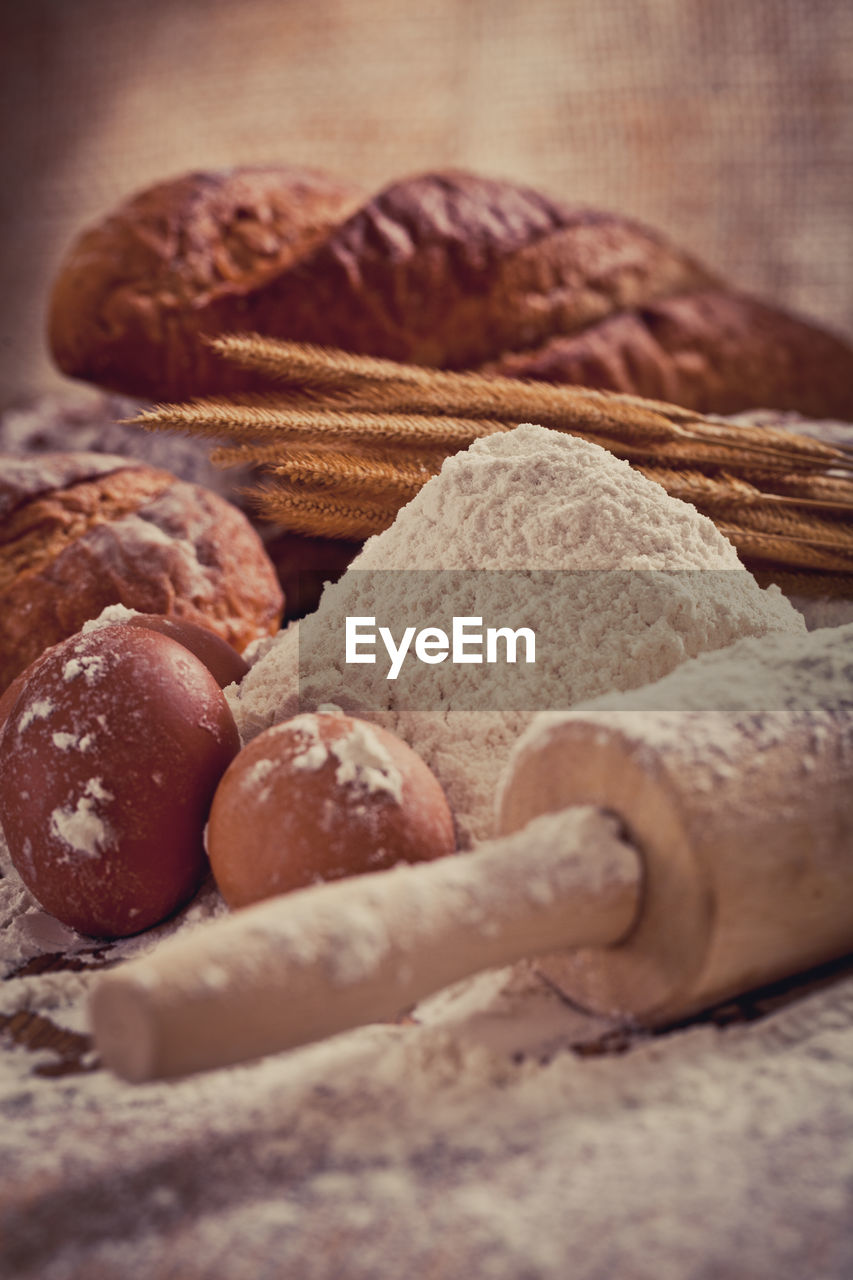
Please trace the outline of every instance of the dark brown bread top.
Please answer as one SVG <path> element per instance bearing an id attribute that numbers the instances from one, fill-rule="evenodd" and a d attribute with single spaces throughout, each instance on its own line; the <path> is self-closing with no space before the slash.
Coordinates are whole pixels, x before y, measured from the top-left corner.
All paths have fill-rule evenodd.
<path id="1" fill-rule="evenodd" d="M 360 208 L 300 263 L 269 282 L 258 294 L 259 332 L 432 366 L 457 369 L 477 365 L 504 352 L 534 346 L 556 332 L 575 332 L 621 309 L 684 290 L 709 285 L 714 279 L 700 264 L 639 224 L 613 214 L 568 207 L 528 187 L 451 171 L 423 175 L 392 184 Z"/>
<path id="2" fill-rule="evenodd" d="M 360 203 L 362 191 L 325 174 L 300 168 L 269 167 L 193 173 L 156 185 L 134 196 L 75 240 L 58 274 L 49 305 L 48 336 L 54 357 L 63 372 L 127 394 L 156 399 L 187 395 L 216 378 L 218 390 L 239 390 L 244 380 L 239 373 L 224 369 L 204 344 L 203 336 L 252 325 L 251 295 L 260 283 L 295 263 Z"/>
<path id="3" fill-rule="evenodd" d="M 797 412 L 816 418 L 853 418 L 853 347 L 834 335 L 748 296 L 722 290 L 708 290 L 668 298 L 643 307 L 620 312 L 578 334 L 553 337 L 536 350 L 510 353 L 485 366 L 486 370 L 504 375 L 618 391 L 666 401 L 704 413 L 739 413 L 746 403 Z"/>
<path id="4" fill-rule="evenodd" d="M 280 170 L 225 175 L 196 174 L 141 194 L 79 240 L 56 281 L 50 339 L 64 371 L 131 394 L 172 401 L 263 387 L 258 376 L 215 357 L 203 342 L 206 334 L 249 331 L 443 368 L 494 368 L 506 373 L 654 396 L 706 412 L 733 412 L 756 407 L 785 408 L 813 416 L 853 417 L 853 345 L 819 327 L 731 290 L 691 256 L 630 218 L 566 205 L 524 185 L 454 171 L 429 173 L 394 182 L 365 202 L 329 179 L 282 179 Z"/>
<path id="5" fill-rule="evenodd" d="M 13 458 L 0 455 L 0 599 L 0 691 L 42 651 L 76 631 L 109 604 L 120 603 L 139 612 L 166 614 L 207 626 L 241 651 L 254 639 L 276 632 L 284 604 L 275 571 L 257 535 L 242 512 L 214 493 L 145 464 L 99 454 L 54 454 Z"/>

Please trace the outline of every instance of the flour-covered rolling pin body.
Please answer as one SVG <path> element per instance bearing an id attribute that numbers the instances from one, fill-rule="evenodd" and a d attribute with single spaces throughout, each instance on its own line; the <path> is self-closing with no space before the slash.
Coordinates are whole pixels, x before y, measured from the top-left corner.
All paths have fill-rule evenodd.
<path id="1" fill-rule="evenodd" d="M 799 637 L 777 636 L 746 640 L 684 664 L 662 680 L 632 693 L 602 697 L 571 713 L 540 716 L 518 744 L 501 794 L 500 825 L 507 832 L 523 826 L 533 815 L 583 802 L 619 815 L 643 862 L 643 900 L 636 926 L 621 946 L 569 951 L 541 962 L 540 968 L 567 996 L 592 1011 L 626 1015 L 648 1024 L 666 1024 L 735 995 L 853 951 L 853 625 Z"/>
<path id="2" fill-rule="evenodd" d="M 584 709 L 539 717 L 518 744 L 499 800 L 502 837 L 470 853 L 312 888 L 261 903 L 163 944 L 155 953 L 103 976 L 94 993 L 92 1013 L 97 1045 L 106 1063 L 131 1080 L 175 1075 L 259 1056 L 399 1012 L 430 992 L 469 974 L 532 955 L 565 994 L 589 1007 L 652 1025 L 670 1022 L 729 995 L 853 950 L 853 626 L 803 636 L 764 637 L 694 660 L 645 690 L 599 699 Z"/>

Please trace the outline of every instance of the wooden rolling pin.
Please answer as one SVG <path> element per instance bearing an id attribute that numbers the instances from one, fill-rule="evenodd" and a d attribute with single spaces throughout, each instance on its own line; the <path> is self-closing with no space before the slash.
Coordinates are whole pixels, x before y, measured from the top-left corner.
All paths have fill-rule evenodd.
<path id="1" fill-rule="evenodd" d="M 663 1025 L 730 996 L 846 953 L 853 941 L 853 626 L 802 636 L 767 637 L 689 662 L 655 685 L 629 695 L 598 699 L 591 709 L 541 716 L 519 743 L 501 796 L 500 826 L 505 835 L 466 854 L 315 887 L 264 902 L 170 940 L 150 955 L 104 975 L 94 992 L 91 1018 L 103 1062 L 129 1080 L 143 1080 L 234 1063 L 397 1014 L 425 995 L 474 972 L 538 955 L 542 971 L 576 1004 L 649 1025 Z"/>

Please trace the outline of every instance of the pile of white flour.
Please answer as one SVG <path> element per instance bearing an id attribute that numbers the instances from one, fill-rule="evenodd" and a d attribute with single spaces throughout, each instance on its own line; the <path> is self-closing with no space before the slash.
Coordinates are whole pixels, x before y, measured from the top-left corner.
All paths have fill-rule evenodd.
<path id="1" fill-rule="evenodd" d="M 802 618 L 776 588 L 761 590 L 713 522 L 599 446 L 527 423 L 510 432 L 486 438 L 445 461 L 442 469 L 398 515 L 390 529 L 369 540 L 340 582 L 327 588 L 311 625 L 311 643 L 300 648 L 298 624 L 278 636 L 229 699 L 244 740 L 298 710 L 329 701 L 350 709 L 383 708 L 377 717 L 408 741 L 437 774 L 450 800 L 463 846 L 492 832 L 494 792 L 512 745 L 529 720 L 529 711 L 459 711 L 458 706 L 472 667 L 444 667 L 443 710 L 411 710 L 395 706 L 395 688 L 381 666 L 342 666 L 339 637 L 345 616 L 376 615 L 377 570 L 420 571 L 386 576 L 389 607 L 395 617 L 469 616 L 475 609 L 476 570 L 575 571 L 556 582 L 543 572 L 531 575 L 526 603 L 549 635 L 563 637 L 548 669 L 536 668 L 536 706 L 569 705 L 608 691 L 635 688 L 661 677 L 687 658 L 728 645 L 739 637 L 806 630 Z M 519 582 L 509 574 L 502 600 L 500 584 L 491 589 L 491 602 L 511 614 Z M 508 668 L 507 680 L 523 681 L 524 671 Z M 449 589 L 446 576 L 428 570 L 458 570 Z"/>

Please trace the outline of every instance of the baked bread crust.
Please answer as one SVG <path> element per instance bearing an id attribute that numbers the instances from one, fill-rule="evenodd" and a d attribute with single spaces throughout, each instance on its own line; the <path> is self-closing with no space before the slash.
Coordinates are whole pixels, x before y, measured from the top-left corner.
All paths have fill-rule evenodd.
<path id="1" fill-rule="evenodd" d="M 0 458 L 0 592 L 5 604 L 0 616 L 0 691 L 47 647 L 72 634 L 109 604 L 119 603 L 142 612 L 171 615 L 207 626 L 240 651 L 258 638 L 275 632 L 281 619 L 283 598 L 276 574 L 258 536 L 242 512 L 211 491 L 176 479 L 171 473 L 123 458 L 100 454 L 53 454 Z"/>
<path id="2" fill-rule="evenodd" d="M 317 171 L 293 167 L 266 167 L 192 173 L 151 187 L 126 201 L 106 218 L 83 232 L 72 245 L 58 273 L 49 303 L 48 338 L 54 358 L 62 371 L 109 389 L 144 398 L 182 398 L 215 381 L 218 391 L 242 390 L 246 380 L 239 370 L 224 369 L 203 340 L 205 336 L 252 325 L 252 293 L 261 283 L 292 265 L 356 207 L 363 195 L 360 189 Z"/>
<path id="3" fill-rule="evenodd" d="M 392 184 L 364 205 L 301 262 L 271 281 L 258 295 L 261 332 L 437 367 L 458 369 L 473 366 L 507 351 L 534 346 L 555 332 L 575 332 L 623 308 L 713 282 L 713 277 L 696 261 L 641 225 L 613 214 L 568 207 L 528 187 L 457 172 L 427 174 Z"/>
<path id="4" fill-rule="evenodd" d="M 238 190 L 261 178 L 197 174 L 140 195 L 78 241 L 60 274 L 53 297 L 50 341 L 64 371 L 131 394 L 172 401 L 257 388 L 265 383 L 213 355 L 202 339 L 215 332 L 249 331 L 442 368 L 492 368 L 512 375 L 588 385 L 661 398 L 705 412 L 731 413 L 760 406 L 792 410 L 814 417 L 853 417 L 853 345 L 813 324 L 730 289 L 693 257 L 632 219 L 564 204 L 523 185 L 448 170 L 394 182 L 363 203 L 344 189 L 279 182 L 285 232 L 278 248 L 254 258 L 259 230 L 237 231 Z"/>
<path id="5" fill-rule="evenodd" d="M 483 367 L 486 372 L 550 382 L 578 384 L 666 401 L 703 413 L 731 414 L 741 411 L 747 402 L 817 418 L 853 415 L 853 352 L 847 343 L 832 334 L 748 296 L 718 289 L 680 295 L 613 315 L 578 334 L 554 336 L 536 350 L 507 354 Z"/>

